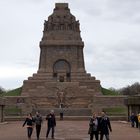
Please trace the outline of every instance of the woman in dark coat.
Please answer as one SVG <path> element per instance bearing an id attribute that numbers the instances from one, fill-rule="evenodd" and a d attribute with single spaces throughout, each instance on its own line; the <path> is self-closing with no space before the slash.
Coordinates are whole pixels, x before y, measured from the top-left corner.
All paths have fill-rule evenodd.
<path id="1" fill-rule="evenodd" d="M 109 129 L 111 133 L 112 130 L 109 118 L 106 116 L 105 112 L 102 111 L 102 115 L 99 122 L 99 126 L 100 136 L 100 140 L 103 140 L 103 137 L 105 134 L 106 140 L 109 140 Z"/>
<path id="2" fill-rule="evenodd" d="M 27 126 L 27 135 L 29 140 L 31 139 L 31 137 L 33 130 L 34 121 L 32 115 L 30 114 L 32 113 L 28 114 L 26 119 L 24 123 L 23 122 L 23 127 L 24 127 L 26 123 Z"/>
<path id="3" fill-rule="evenodd" d="M 90 140 L 93 140 L 95 134 L 95 139 L 98 140 L 98 136 L 99 132 L 98 129 L 99 131 L 99 120 L 96 114 L 97 113 L 93 113 L 93 115 L 90 119 L 89 126 L 89 132 L 88 132 L 90 135 Z"/>

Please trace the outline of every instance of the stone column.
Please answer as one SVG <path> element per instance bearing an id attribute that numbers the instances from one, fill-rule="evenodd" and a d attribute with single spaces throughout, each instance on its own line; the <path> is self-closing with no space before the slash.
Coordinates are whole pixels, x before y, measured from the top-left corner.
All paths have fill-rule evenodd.
<path id="1" fill-rule="evenodd" d="M 4 120 L 4 112 L 5 100 L 2 98 L 0 98 L 0 122 L 3 122 Z"/>
<path id="2" fill-rule="evenodd" d="M 0 116 L 0 122 L 4 122 L 4 105 L 1 105 L 0 110 L 1 113 L 0 114 L 1 118 Z"/>

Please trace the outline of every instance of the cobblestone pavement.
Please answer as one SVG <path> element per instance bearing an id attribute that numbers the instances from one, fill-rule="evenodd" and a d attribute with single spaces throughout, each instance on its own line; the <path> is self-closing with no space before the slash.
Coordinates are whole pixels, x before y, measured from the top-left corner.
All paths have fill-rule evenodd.
<path id="1" fill-rule="evenodd" d="M 87 134 L 88 128 L 88 121 L 57 121 L 57 125 L 55 131 L 55 139 L 58 140 L 89 140 L 89 135 Z M 26 127 L 24 127 L 23 129 L 22 124 L 24 122 L 18 121 L 14 122 L 9 122 L 5 124 L 0 124 L 0 140 L 27 140 L 26 131 Z M 129 124 L 128 123 L 118 122 L 111 122 L 113 131 L 110 134 L 110 140 L 140 140 L 140 131 L 136 128 L 131 128 Z M 45 136 L 47 127 L 45 120 L 42 127 L 40 138 L 41 136 L 40 140 L 45 140 Z M 35 129 L 34 129 L 32 137 L 32 140 L 36 140 Z M 48 138 L 48 140 L 51 140 L 51 138 Z"/>

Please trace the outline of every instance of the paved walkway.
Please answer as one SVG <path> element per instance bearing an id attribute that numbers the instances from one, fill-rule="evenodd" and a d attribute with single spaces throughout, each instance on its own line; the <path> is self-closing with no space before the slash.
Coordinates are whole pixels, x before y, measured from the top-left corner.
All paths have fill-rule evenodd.
<path id="1" fill-rule="evenodd" d="M 89 140 L 89 135 L 87 134 L 88 128 L 88 121 L 57 121 L 57 126 L 55 130 L 55 139 L 58 140 Z M 136 128 L 131 128 L 129 124 L 128 123 L 116 122 L 111 122 L 113 131 L 110 134 L 110 140 L 140 140 L 140 131 Z M 23 122 L 19 121 L 20 122 L 10 122 L 6 124 L 0 124 L 0 140 L 27 140 L 26 133 L 26 127 L 23 128 L 22 125 Z M 41 135 L 41 139 L 39 140 L 45 140 L 46 128 L 46 122 L 44 121 L 42 128 Z M 35 129 L 32 136 L 32 140 L 36 140 L 35 131 Z M 49 137 L 48 140 L 51 140 Z"/>

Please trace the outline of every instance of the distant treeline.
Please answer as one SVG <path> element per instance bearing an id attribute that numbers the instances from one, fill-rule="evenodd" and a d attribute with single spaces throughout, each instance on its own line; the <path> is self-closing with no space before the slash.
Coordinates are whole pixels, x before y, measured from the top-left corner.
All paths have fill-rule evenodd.
<path id="1" fill-rule="evenodd" d="M 135 84 L 129 85 L 127 86 L 119 89 L 111 88 L 108 89 L 115 92 L 116 92 L 121 95 L 128 95 L 133 96 L 131 95 L 136 95 L 140 94 L 140 83 L 138 82 L 133 83 Z"/>
<path id="2" fill-rule="evenodd" d="M 0 94 L 5 93 L 7 91 L 5 89 L 0 86 Z"/>

